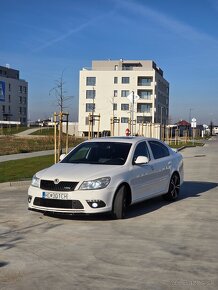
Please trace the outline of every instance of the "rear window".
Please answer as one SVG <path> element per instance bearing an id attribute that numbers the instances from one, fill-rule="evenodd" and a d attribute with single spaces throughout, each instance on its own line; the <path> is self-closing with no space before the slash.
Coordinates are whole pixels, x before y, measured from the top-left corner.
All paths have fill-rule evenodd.
<path id="1" fill-rule="evenodd" d="M 163 158 L 170 155 L 169 150 L 165 145 L 157 141 L 148 141 L 149 144 L 152 152 L 155 159 L 158 159 Z"/>

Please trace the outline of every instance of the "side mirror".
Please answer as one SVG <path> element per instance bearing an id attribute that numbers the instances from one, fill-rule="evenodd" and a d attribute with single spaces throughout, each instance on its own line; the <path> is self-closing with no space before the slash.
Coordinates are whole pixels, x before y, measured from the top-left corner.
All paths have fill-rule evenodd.
<path id="1" fill-rule="evenodd" d="M 171 148 L 174 152 L 178 153 L 178 149 L 176 148 Z"/>
<path id="2" fill-rule="evenodd" d="M 61 161 L 65 158 L 66 154 L 61 154 L 59 160 L 60 161 Z"/>
<path id="3" fill-rule="evenodd" d="M 144 156 L 138 156 L 134 162 L 134 164 L 138 165 L 143 164 L 147 164 L 149 161 L 148 157 Z"/>

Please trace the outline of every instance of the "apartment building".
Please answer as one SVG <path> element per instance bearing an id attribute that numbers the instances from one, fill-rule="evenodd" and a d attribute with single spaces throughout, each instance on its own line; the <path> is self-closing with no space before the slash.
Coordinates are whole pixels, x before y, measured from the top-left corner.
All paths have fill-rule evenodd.
<path id="1" fill-rule="evenodd" d="M 81 135 L 87 136 L 90 129 L 89 115 L 97 116 L 100 115 L 100 123 L 97 117 L 91 125 L 91 130 L 96 134 L 99 125 L 99 131 L 111 131 L 111 120 L 115 120 L 114 129 L 114 135 L 125 135 L 125 131 L 128 127 L 133 129 L 133 134 L 140 134 L 140 126 L 145 123 L 159 123 L 166 124 L 168 119 L 169 109 L 169 83 L 164 79 L 162 70 L 151 60 L 121 60 L 114 61 L 110 60 L 104 61 L 92 61 L 92 69 L 83 68 L 80 72 L 79 112 L 79 131 Z M 135 97 L 134 105 L 130 97 L 133 93 Z"/>
<path id="2" fill-rule="evenodd" d="M 20 71 L 6 67 L 0 66 L 0 124 L 6 124 L 13 123 L 25 125 L 27 124 L 27 119 L 28 97 L 28 83 L 24 80 L 20 79 L 19 72 Z"/>

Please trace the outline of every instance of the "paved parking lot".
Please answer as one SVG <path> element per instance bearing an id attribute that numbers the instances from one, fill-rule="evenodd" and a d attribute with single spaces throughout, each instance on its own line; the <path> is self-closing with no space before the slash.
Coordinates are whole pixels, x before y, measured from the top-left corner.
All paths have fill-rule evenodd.
<path id="1" fill-rule="evenodd" d="M 186 149 L 182 152 L 185 159 L 185 181 L 179 201 L 169 204 L 158 198 L 133 206 L 129 211 L 126 220 L 110 220 L 107 216 L 89 217 L 55 217 L 27 211 L 27 186 L 19 186 L 9 187 L 2 185 L 0 189 L 0 289 L 124 289 L 218 289 L 218 233 L 217 229 L 218 215 L 218 189 L 217 185 L 218 177 L 217 171 L 218 157 L 218 141 L 215 137 L 203 147 Z"/>

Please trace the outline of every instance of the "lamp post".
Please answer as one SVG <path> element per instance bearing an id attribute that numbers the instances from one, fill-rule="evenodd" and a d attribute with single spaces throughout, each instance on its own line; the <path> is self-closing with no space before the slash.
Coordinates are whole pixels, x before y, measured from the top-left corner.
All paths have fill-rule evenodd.
<path id="1" fill-rule="evenodd" d="M 94 135 L 94 110 L 95 104 L 94 100 L 95 96 L 95 91 L 93 86 L 93 90 L 92 101 L 93 99 L 92 108 L 92 123 L 91 132 L 92 132 L 91 136 L 93 139 Z"/>
<path id="2" fill-rule="evenodd" d="M 163 108 L 165 108 L 161 106 L 161 126 L 163 122 Z"/>
<path id="3" fill-rule="evenodd" d="M 132 91 L 132 100 L 133 98 L 132 107 L 132 117 L 131 132 L 132 137 L 133 135 L 134 124 L 133 126 L 134 119 L 134 91 Z"/>

